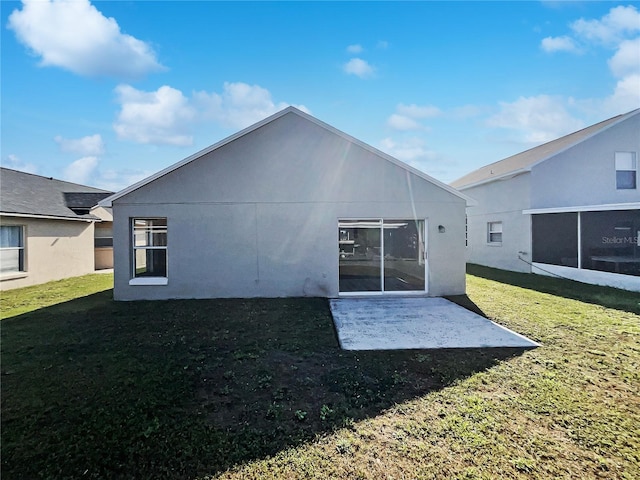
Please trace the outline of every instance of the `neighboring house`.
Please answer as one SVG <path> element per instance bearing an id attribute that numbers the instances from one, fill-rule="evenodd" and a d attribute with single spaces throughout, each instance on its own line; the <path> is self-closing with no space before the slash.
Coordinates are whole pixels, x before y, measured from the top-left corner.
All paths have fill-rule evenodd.
<path id="1" fill-rule="evenodd" d="M 640 291 L 640 179 L 638 173 L 638 154 L 640 150 L 640 109 L 610 119 L 476 170 L 450 184 L 479 202 L 477 206 L 468 209 L 468 237 L 467 258 L 469 262 L 508 270 L 558 275 L 580 281 Z"/>
<path id="2" fill-rule="evenodd" d="M 296 109 L 290 107 L 102 201 L 101 206 L 113 206 L 115 278 L 114 297 L 118 300 L 183 298 L 317 296 L 403 294 L 440 295 L 465 293 L 464 228 L 466 197 L 450 187 Z"/>
<path id="3" fill-rule="evenodd" d="M 104 190 L 9 169 L 0 168 L 0 291 L 90 273 L 97 267 L 109 268 L 113 266 L 111 240 L 103 238 L 110 234 L 111 217 L 108 211 L 95 208 L 98 202 L 113 193 Z M 100 232 L 101 237 L 95 239 L 95 232 Z M 100 256 L 100 263 L 96 265 L 96 256 Z"/>

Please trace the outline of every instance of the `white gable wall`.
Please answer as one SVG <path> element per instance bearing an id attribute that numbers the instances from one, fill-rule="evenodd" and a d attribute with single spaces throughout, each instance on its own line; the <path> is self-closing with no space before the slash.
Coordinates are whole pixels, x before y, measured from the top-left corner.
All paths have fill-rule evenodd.
<path id="1" fill-rule="evenodd" d="M 428 218 L 429 295 L 464 294 L 464 199 L 295 114 L 287 114 L 229 143 L 114 201 L 115 297 L 121 300 L 139 299 L 274 296 L 338 296 L 338 218 Z M 150 286 L 130 285 L 130 219 L 134 217 L 168 217 L 168 285 Z M 438 233 L 439 224 L 445 227 L 445 233 Z"/>
<path id="2" fill-rule="evenodd" d="M 617 124 L 533 167 L 532 172 L 531 204 L 530 208 L 544 208 L 640 202 L 640 190 L 616 190 L 615 151 L 630 151 L 640 155 L 640 115 L 634 115 L 625 121 Z"/>
<path id="3" fill-rule="evenodd" d="M 385 202 L 411 202 L 410 192 L 407 186 L 407 171 L 325 129 L 294 114 L 288 114 L 189 163 L 125 196 L 118 203 L 166 203 L 168 199 L 184 203 L 221 202 L 229 203 L 274 202 Z M 417 186 L 413 198 L 418 201 L 449 201 L 460 198 L 443 189 L 411 174 Z"/>

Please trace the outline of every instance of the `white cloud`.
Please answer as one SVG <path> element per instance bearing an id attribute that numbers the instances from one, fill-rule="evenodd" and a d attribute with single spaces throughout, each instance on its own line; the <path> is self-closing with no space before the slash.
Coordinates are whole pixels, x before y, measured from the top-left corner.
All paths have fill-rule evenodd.
<path id="1" fill-rule="evenodd" d="M 632 40 L 626 40 L 621 42 L 615 54 L 609 61 L 609 66 L 613 74 L 617 77 L 623 77 L 627 75 L 637 74 L 640 73 L 640 36 Z"/>
<path id="2" fill-rule="evenodd" d="M 194 92 L 190 98 L 184 95 L 181 91 L 169 86 L 164 86 L 155 91 L 147 92 L 138 90 L 128 85 L 120 85 L 115 90 L 121 107 L 118 117 L 113 126 L 119 138 L 145 144 L 167 144 L 184 146 L 193 144 L 192 127 L 197 123 L 213 121 L 227 128 L 241 129 L 265 118 L 291 105 L 285 102 L 274 102 L 270 91 L 258 85 L 251 85 L 241 82 L 225 82 L 221 93 L 204 91 Z M 294 105 L 300 110 L 309 113 L 308 109 L 303 105 Z"/>
<path id="3" fill-rule="evenodd" d="M 640 30 L 640 13 L 635 7 L 631 6 L 618 6 L 613 8 L 604 16 L 598 20 L 590 20 L 580 19 L 572 23 L 570 27 L 576 35 L 586 40 L 598 42 L 605 44 L 615 44 L 619 42 L 629 35 L 637 34 Z"/>
<path id="4" fill-rule="evenodd" d="M 422 138 L 416 137 L 411 137 L 400 140 L 395 140 L 389 137 L 380 140 L 379 148 L 386 153 L 416 168 L 423 170 L 427 164 L 437 158 L 437 154 L 433 151 L 428 149 L 426 143 Z"/>
<path id="5" fill-rule="evenodd" d="M 67 139 L 60 136 L 54 137 L 54 141 L 59 144 L 61 151 L 75 153 L 86 156 L 94 156 L 103 154 L 105 150 L 104 143 L 100 134 L 96 134 L 88 136 L 77 139 Z"/>
<path id="6" fill-rule="evenodd" d="M 535 144 L 547 142 L 584 127 L 584 123 L 573 117 L 568 111 L 562 98 L 545 95 L 541 95 L 534 97 L 521 97 L 513 103 L 500 102 L 500 111 L 486 121 L 489 126 L 514 130 L 518 133 L 517 141 Z"/>
<path id="7" fill-rule="evenodd" d="M 34 174 L 38 172 L 38 168 L 35 164 L 22 161 L 17 155 L 13 154 L 9 154 L 6 158 L 4 165 L 6 168 L 10 168 L 16 170 L 28 173 L 34 173 Z"/>
<path id="8" fill-rule="evenodd" d="M 122 33 L 115 19 L 105 17 L 87 0 L 23 0 L 22 9 L 13 11 L 9 17 L 8 27 L 14 31 L 18 40 L 30 49 L 36 56 L 41 57 L 41 66 L 56 66 L 84 76 L 110 76 L 128 78 L 135 78 L 151 72 L 160 71 L 165 69 L 157 60 L 154 52 L 150 45 L 130 35 Z"/>
<path id="9" fill-rule="evenodd" d="M 403 131 L 418 130 L 429 130 L 429 128 L 419 122 L 418 120 L 435 117 L 441 115 L 442 111 L 437 107 L 430 105 L 421 106 L 414 104 L 406 105 L 401 103 L 396 106 L 396 112 L 391 115 L 387 120 L 387 125 L 394 129 Z"/>
<path id="10" fill-rule="evenodd" d="M 347 50 L 348 53 L 357 54 L 361 53 L 365 50 L 364 49 L 360 44 L 352 44 L 354 45 L 349 45 L 346 50 Z"/>
<path id="11" fill-rule="evenodd" d="M 573 36 L 549 37 L 542 40 L 542 48 L 549 52 L 562 50 L 580 53 L 589 48 L 604 48 L 614 52 L 607 62 L 612 75 L 616 80 L 616 86 L 611 94 L 604 97 L 573 100 L 560 98 L 556 105 L 550 105 L 550 115 L 557 114 L 564 103 L 568 105 L 572 102 L 574 106 L 595 117 L 609 116 L 626 112 L 640 106 L 640 13 L 634 5 L 613 7 L 599 19 L 580 19 L 569 24 Z M 540 129 L 534 128 L 543 138 L 547 135 Z"/>
<path id="12" fill-rule="evenodd" d="M 372 76 L 374 72 L 374 68 L 367 62 L 359 58 L 353 58 L 343 65 L 343 69 L 346 73 L 351 75 L 355 75 L 361 78 L 367 78 Z"/>
<path id="13" fill-rule="evenodd" d="M 108 169 L 109 170 L 100 171 L 93 184 L 98 188 L 116 192 L 137 182 L 152 175 L 153 171 L 145 171 L 133 169 L 116 170 Z"/>
<path id="14" fill-rule="evenodd" d="M 413 130 L 421 130 L 425 128 L 425 127 L 415 120 L 407 116 L 394 113 L 387 120 L 387 125 L 392 128 L 396 130 L 406 131 Z"/>
<path id="15" fill-rule="evenodd" d="M 617 82 L 614 92 L 602 102 L 603 106 L 601 109 L 609 115 L 613 115 L 627 112 L 640 107 L 640 74 L 632 74 L 625 77 Z"/>
<path id="16" fill-rule="evenodd" d="M 74 161 L 66 167 L 63 174 L 63 178 L 68 181 L 81 184 L 88 184 L 91 180 L 98 165 L 98 159 L 94 156 L 86 156 Z"/>
<path id="17" fill-rule="evenodd" d="M 542 40 L 541 44 L 541 48 L 545 51 L 551 53 L 561 51 L 573 53 L 579 53 L 580 49 L 576 43 L 574 39 L 568 36 L 563 36 L 559 37 L 547 37 Z"/>
<path id="18" fill-rule="evenodd" d="M 128 85 L 120 85 L 115 89 L 121 108 L 114 129 L 120 139 L 129 140 L 140 143 L 151 144 L 192 145 L 193 137 L 188 134 L 190 124 L 195 120 L 196 112 L 182 92 L 169 86 L 162 86 L 157 91 L 147 92 L 138 90 Z"/>
<path id="19" fill-rule="evenodd" d="M 431 105 L 427 105 L 421 106 L 414 104 L 407 105 L 403 104 L 399 104 L 396 108 L 396 111 L 400 114 L 405 115 L 409 117 L 418 119 L 435 117 L 440 115 L 442 112 L 439 108 Z"/>
<path id="20" fill-rule="evenodd" d="M 212 119 L 224 126 L 238 129 L 246 127 L 289 106 L 286 102 L 275 103 L 269 90 L 257 85 L 251 85 L 241 82 L 231 83 L 225 81 L 222 93 L 195 92 L 193 96 L 194 104 L 197 105 L 205 119 Z M 303 105 L 295 106 L 303 111 L 308 112 L 307 108 Z"/>

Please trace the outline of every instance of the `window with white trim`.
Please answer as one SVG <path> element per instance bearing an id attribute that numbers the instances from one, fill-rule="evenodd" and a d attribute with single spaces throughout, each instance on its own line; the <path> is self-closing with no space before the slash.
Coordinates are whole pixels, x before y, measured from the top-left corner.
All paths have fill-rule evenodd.
<path id="1" fill-rule="evenodd" d="M 132 218 L 132 278 L 142 278 L 146 277 L 167 278 L 167 218 Z"/>
<path id="2" fill-rule="evenodd" d="M 635 152 L 615 152 L 616 185 L 616 189 L 637 189 L 637 161 Z"/>
<path id="3" fill-rule="evenodd" d="M 7 274 L 21 272 L 25 272 L 24 257 L 24 226 L 4 225 L 0 227 L 0 274 Z"/>
<path id="4" fill-rule="evenodd" d="M 487 243 L 497 245 L 502 245 L 502 232 L 503 234 L 502 222 L 487 222 Z"/>

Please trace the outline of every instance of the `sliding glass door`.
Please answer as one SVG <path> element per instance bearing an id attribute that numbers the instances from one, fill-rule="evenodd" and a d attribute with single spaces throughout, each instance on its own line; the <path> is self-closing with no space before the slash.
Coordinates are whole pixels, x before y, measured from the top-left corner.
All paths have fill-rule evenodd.
<path id="1" fill-rule="evenodd" d="M 339 284 L 340 292 L 380 292 L 382 288 L 381 279 L 381 221 L 353 220 L 339 221 Z"/>
<path id="2" fill-rule="evenodd" d="M 423 292 L 426 290 L 425 233 L 424 220 L 379 220 L 339 220 L 339 288 L 341 293 Z"/>
<path id="3" fill-rule="evenodd" d="M 385 220 L 383 224 L 384 238 L 384 255 L 383 259 L 384 281 L 384 291 L 390 292 L 395 291 L 425 291 L 424 232 L 424 221 Z"/>

